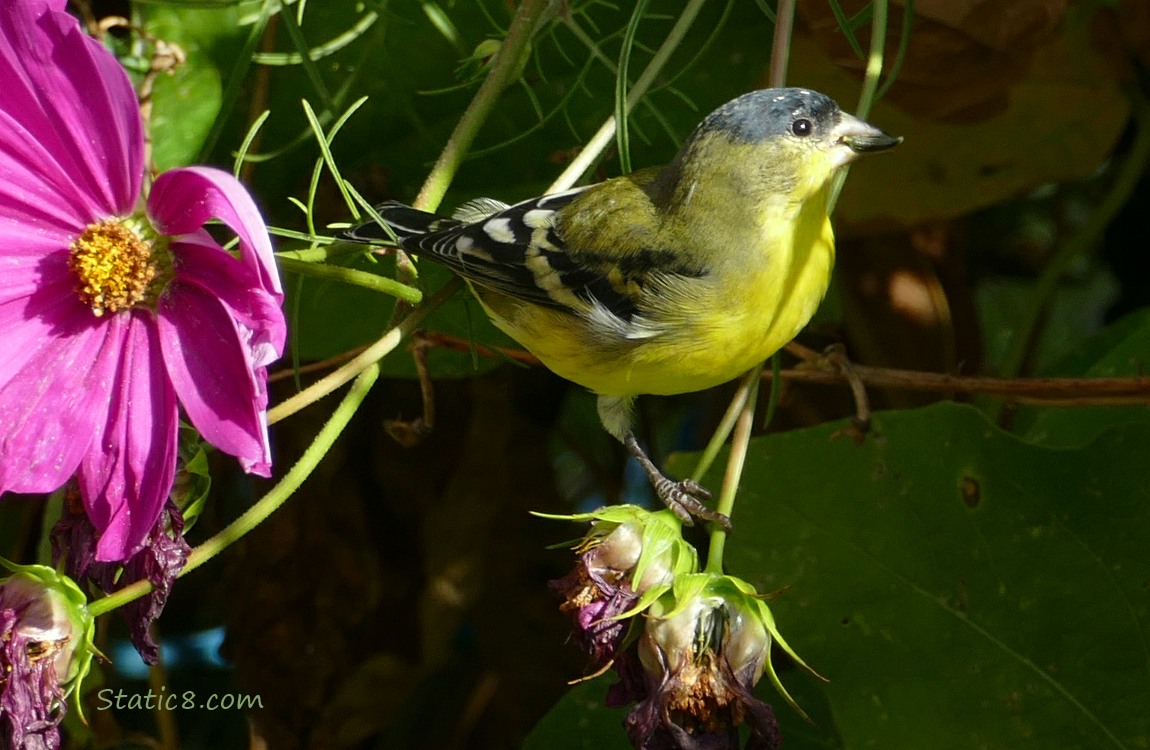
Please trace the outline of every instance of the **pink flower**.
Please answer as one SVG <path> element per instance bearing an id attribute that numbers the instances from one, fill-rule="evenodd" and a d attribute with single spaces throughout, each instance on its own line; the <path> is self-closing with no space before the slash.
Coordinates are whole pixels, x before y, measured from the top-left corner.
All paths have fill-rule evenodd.
<path id="1" fill-rule="evenodd" d="M 176 168 L 157 177 L 143 205 L 144 156 L 143 127 L 130 80 L 113 56 L 63 11 L 65 0 L 6 0 L 0 4 L 0 440 L 0 492 L 49 492 L 76 474 L 87 513 L 98 534 L 96 560 L 123 561 L 140 548 L 157 521 L 172 487 L 176 467 L 179 406 L 207 441 L 237 458 L 246 471 L 268 477 L 271 461 L 266 425 L 266 366 L 281 355 L 285 336 L 281 289 L 266 228 L 249 194 L 230 174 L 208 167 Z M 202 227 L 215 217 L 239 237 L 236 252 L 227 252 Z"/>

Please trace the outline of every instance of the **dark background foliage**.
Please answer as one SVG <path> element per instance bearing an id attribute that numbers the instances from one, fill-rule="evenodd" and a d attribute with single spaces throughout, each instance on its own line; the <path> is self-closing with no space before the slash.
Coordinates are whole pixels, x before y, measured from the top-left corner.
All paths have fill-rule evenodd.
<path id="1" fill-rule="evenodd" d="M 753 443 L 728 548 L 728 569 L 766 591 L 786 639 L 831 682 L 824 684 L 783 664 L 781 677 L 816 721 L 811 727 L 778 702 L 787 748 L 1150 748 L 1150 510 L 1146 464 L 1150 419 L 1145 407 L 1001 409 L 995 400 L 926 406 L 949 395 L 871 388 L 876 424 L 862 445 L 834 437 L 853 407 L 842 386 L 790 385 L 769 434 Z M 262 710 L 203 712 L 89 711 L 94 737 L 75 727 L 72 741 L 124 746 L 156 737 L 188 747 L 365 748 L 625 748 L 621 711 L 601 708 L 609 676 L 568 689 L 585 668 L 545 583 L 564 574 L 573 558 L 555 545 L 578 532 L 527 511 L 569 512 L 605 501 L 645 499 L 618 448 L 599 430 L 589 395 L 543 371 L 435 347 L 430 355 L 438 420 L 431 435 L 410 449 L 388 438 L 384 422 L 422 411 L 410 355 L 398 350 L 383 362 L 386 374 L 317 472 L 283 508 L 219 559 L 179 582 L 158 630 L 167 643 L 223 626 L 225 668 L 185 657 L 151 678 L 166 689 L 259 695 Z M 1130 376 L 1142 374 L 1150 347 L 1146 258 L 1148 184 L 1133 157 L 1146 131 L 1144 64 L 1150 60 L 1150 14 L 1141 0 L 939 0 L 892 4 L 887 63 L 901 59 L 893 84 L 868 118 L 907 140 L 896 152 L 854 169 L 838 207 L 839 261 L 833 292 L 802 340 L 813 347 L 841 340 L 860 364 L 963 374 Z M 318 149 L 299 101 L 305 98 L 327 127 L 362 96 L 368 96 L 331 145 L 343 175 L 369 200 L 412 200 L 483 76 L 485 41 L 501 39 L 515 8 L 503 0 L 416 2 L 312 0 L 305 9 L 254 2 L 95 3 L 93 15 L 122 14 L 187 52 L 187 64 L 157 81 L 152 127 L 158 168 L 200 161 L 229 166 L 253 120 L 270 110 L 241 170 L 273 225 L 306 232 L 305 214 L 289 198 L 310 202 L 315 229 L 351 218 L 328 174 L 313 182 Z M 445 208 L 483 194 L 511 201 L 541 193 L 614 108 L 615 64 L 631 7 L 570 0 L 552 6 L 517 83 L 503 96 L 445 197 Z M 703 113 L 766 80 L 773 28 L 767 2 L 710 2 L 631 122 L 631 157 L 637 167 L 664 163 Z M 273 402 L 296 391 L 292 367 L 343 353 L 382 334 L 392 317 L 392 298 L 351 285 L 288 274 L 292 358 L 273 387 Z M 861 1 L 801 1 L 787 81 L 826 91 L 850 109 L 857 100 L 872 9 Z M 725 407 L 728 388 L 711 393 L 641 402 L 641 425 L 659 455 L 699 448 Z M 213 495 L 191 536 L 200 541 L 232 519 L 265 489 L 213 460 Z M 510 345 L 460 293 L 426 321 L 427 329 L 486 344 Z M 16 560 L 32 556 L 41 522 L 38 501 L 0 504 L 4 545 Z M 301 455 L 331 408 L 321 401 L 272 430 L 278 468 Z M 683 4 L 652 0 L 639 29 L 630 70 L 639 71 L 662 41 Z M 138 693 L 148 688 L 110 665 L 97 684 Z M 352 268 L 392 276 L 390 259 L 352 256 Z M 109 40 L 129 65 L 147 55 L 130 37 Z M 1068 257 L 1049 294 L 1041 297 L 1045 268 Z M 420 284 L 434 291 L 448 276 L 424 265 Z M 595 178 L 619 173 L 616 153 L 596 164 Z M 119 624 L 105 617 L 103 643 L 121 638 Z M 1021 342 L 1028 315 L 1040 324 Z"/>

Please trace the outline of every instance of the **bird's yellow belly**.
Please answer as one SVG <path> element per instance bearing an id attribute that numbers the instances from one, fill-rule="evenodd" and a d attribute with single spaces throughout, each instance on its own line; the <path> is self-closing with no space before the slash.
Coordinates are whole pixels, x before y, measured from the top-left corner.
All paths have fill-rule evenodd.
<path id="1" fill-rule="evenodd" d="M 534 354 L 555 373 L 602 395 L 629 396 L 644 394 L 669 395 L 703 390 L 733 379 L 771 356 L 798 334 L 814 314 L 828 287 L 834 255 L 833 236 L 827 221 L 806 232 L 806 243 L 787 243 L 794 256 L 773 258 L 747 269 L 734 284 L 729 278 L 709 297 L 701 295 L 699 308 L 647 338 L 627 339 L 607 336 L 574 314 L 542 308 L 479 290 L 479 299 L 496 325 Z"/>

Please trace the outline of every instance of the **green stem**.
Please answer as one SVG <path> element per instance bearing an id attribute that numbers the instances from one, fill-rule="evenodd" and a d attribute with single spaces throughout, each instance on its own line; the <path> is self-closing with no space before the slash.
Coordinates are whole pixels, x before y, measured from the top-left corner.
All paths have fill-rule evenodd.
<path id="1" fill-rule="evenodd" d="M 1011 338 L 1010 345 L 1000 373 L 1003 378 L 1014 378 L 1020 374 L 1041 320 L 1057 290 L 1058 285 L 1071 263 L 1094 246 L 1120 209 L 1125 205 L 1150 161 L 1150 106 L 1141 94 L 1135 93 L 1132 105 L 1136 126 L 1136 135 L 1130 151 L 1119 168 L 1111 188 L 1078 231 L 1061 246 L 1044 268 L 1036 283 L 1021 323 Z M 1002 404 L 996 406 L 996 412 L 1001 412 Z"/>
<path id="2" fill-rule="evenodd" d="M 856 113 L 859 118 L 866 120 L 876 98 L 876 93 L 883 68 L 887 32 L 888 0 L 872 0 L 871 41 L 867 64 Z M 839 171 L 833 179 L 828 206 L 828 213 L 832 213 L 851 168 L 847 166 Z"/>
<path id="3" fill-rule="evenodd" d="M 875 95 L 876 100 L 883 98 L 894 84 L 906 58 L 915 15 L 914 4 L 915 0 L 906 0 L 903 10 L 903 22 L 901 27 L 899 44 L 893 61 L 888 71 L 886 80 Z"/>
<path id="4" fill-rule="evenodd" d="M 682 42 L 706 0 L 690 0 L 662 44 L 629 92 L 626 101 L 626 111 L 631 112 L 653 84 L 673 53 Z M 578 155 L 545 192 L 551 193 L 568 189 L 580 179 L 611 141 L 615 133 L 616 120 L 614 116 L 607 119 Z"/>
<path id="5" fill-rule="evenodd" d="M 869 115 L 870 110 L 876 100 L 876 94 L 884 64 L 888 19 L 888 0 L 872 0 L 871 42 L 864 79 L 860 93 L 859 103 L 856 114 L 862 119 L 866 119 Z"/>
<path id="6" fill-rule="evenodd" d="M 735 393 L 725 413 L 702 453 L 691 478 L 697 481 L 701 481 L 702 477 L 707 473 L 733 430 L 736 422 L 750 392 L 751 380 L 744 378 Z"/>
<path id="7" fill-rule="evenodd" d="M 522 0 L 500 48 L 492 61 L 490 71 L 477 93 L 459 121 L 414 203 L 414 207 L 431 211 L 437 208 L 478 132 L 496 106 L 499 97 L 505 89 L 516 81 L 523 67 L 522 63 L 529 52 L 529 45 L 542 13 L 548 4 L 547 0 Z"/>
<path id="8" fill-rule="evenodd" d="M 717 511 L 731 517 L 749 445 L 758 390 L 763 368 L 761 363 L 747 373 L 720 426 L 704 453 L 699 465 L 709 467 L 717 452 L 716 447 L 723 442 L 730 427 L 730 421 L 734 416 L 734 434 L 723 483 L 720 490 Z M 769 86 L 783 87 L 789 54 L 796 0 L 778 0 L 772 48 Z M 717 524 L 712 524 L 706 572 L 722 574 L 726 532 Z M 779 366 L 776 356 L 775 367 Z M 721 432 L 723 437 L 716 440 Z M 697 477 L 703 472 L 697 471 Z"/>
<path id="9" fill-rule="evenodd" d="M 769 86 L 774 87 L 781 87 L 785 85 L 790 49 L 790 45 L 793 28 L 796 0 L 779 0 L 776 16 L 769 73 Z"/>
<path id="10" fill-rule="evenodd" d="M 530 43 L 549 0 L 522 0 L 499 50 L 494 56 L 487 76 L 461 117 L 413 203 L 414 207 L 427 211 L 436 210 L 482 126 L 487 120 L 502 93 L 519 78 L 525 61 L 530 52 Z M 412 258 L 402 248 L 396 248 L 396 281 L 414 286 L 418 278 L 418 270 Z M 408 303 L 401 299 L 396 302 L 389 324 L 397 328 L 403 325 L 410 316 Z"/>
<path id="11" fill-rule="evenodd" d="M 208 561 L 263 522 L 289 498 L 308 477 L 323 458 L 355 413 L 380 374 L 376 363 L 362 372 L 301 458 L 271 490 L 228 526 L 193 550 L 180 574 L 181 577 Z M 89 612 L 95 618 L 147 594 L 154 587 L 146 580 L 141 580 L 87 605 Z"/>
<path id="12" fill-rule="evenodd" d="M 638 29 L 647 5 L 647 0 L 637 0 L 623 38 L 616 75 L 616 97 L 615 120 L 618 125 L 616 129 L 616 141 L 621 173 L 627 174 L 632 171 L 630 159 L 628 117 L 631 105 L 627 97 L 630 59 Z"/>
<path id="13" fill-rule="evenodd" d="M 729 457 L 717 507 L 718 512 L 730 517 L 732 513 L 751 437 L 759 384 L 761 380 L 762 365 L 758 365 L 746 375 L 749 386 L 746 400 L 736 422 Z M 727 533 L 717 524 L 712 524 L 709 549 L 705 572 L 720 575 L 723 571 L 723 557 Z"/>
<path id="14" fill-rule="evenodd" d="M 393 350 L 416 329 L 425 317 L 456 292 L 463 284 L 458 278 L 451 281 L 415 308 L 397 325 L 390 329 L 379 339 L 354 358 L 312 385 L 268 410 L 268 423 L 274 424 L 327 395 L 369 368 Z"/>
<path id="15" fill-rule="evenodd" d="M 303 276 L 333 280 L 366 288 L 372 291 L 388 294 L 413 304 L 420 302 L 423 296 L 420 290 L 401 283 L 392 278 L 335 265 L 307 262 L 281 256 L 277 259 L 282 270 L 298 273 Z"/>

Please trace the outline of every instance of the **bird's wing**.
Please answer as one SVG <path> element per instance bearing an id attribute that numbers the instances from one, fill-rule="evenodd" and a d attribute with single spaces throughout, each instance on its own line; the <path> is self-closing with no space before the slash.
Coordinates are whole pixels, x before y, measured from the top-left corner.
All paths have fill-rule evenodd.
<path id="1" fill-rule="evenodd" d="M 467 279 L 485 288 L 533 303 L 556 308 L 573 307 L 580 304 L 577 298 L 568 299 L 571 281 L 581 286 L 577 268 L 565 260 L 564 243 L 555 230 L 555 216 L 584 189 L 570 191 L 536 198 L 494 211 L 484 218 L 471 214 L 473 222 L 404 238 L 401 245 L 408 251 L 446 265 Z"/>
<path id="2" fill-rule="evenodd" d="M 461 226 L 464 222 L 454 217 L 450 218 L 413 208 L 397 201 L 386 201 L 373 207 L 388 228 L 386 229 L 374 220 L 365 222 L 340 233 L 342 237 L 349 240 L 371 244 L 379 243 L 394 244 L 396 239 L 401 241 L 407 238 Z"/>
<path id="3" fill-rule="evenodd" d="M 600 193 L 602 184 L 532 199 L 495 212 L 480 221 L 401 239 L 404 249 L 444 264 L 479 286 L 527 302 L 584 315 L 608 315 L 626 324 L 642 313 L 642 292 L 656 275 L 701 275 L 695 270 L 675 265 L 673 253 L 643 243 L 653 232 L 640 232 L 641 236 L 617 237 L 608 227 L 616 226 L 597 205 Z M 581 217 L 576 224 L 565 222 L 564 208 L 577 201 L 581 202 L 572 213 Z M 629 181 L 619 189 L 641 190 Z"/>

